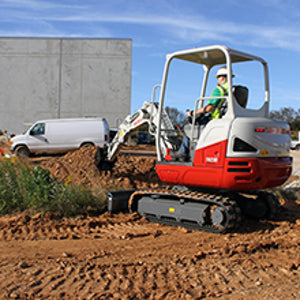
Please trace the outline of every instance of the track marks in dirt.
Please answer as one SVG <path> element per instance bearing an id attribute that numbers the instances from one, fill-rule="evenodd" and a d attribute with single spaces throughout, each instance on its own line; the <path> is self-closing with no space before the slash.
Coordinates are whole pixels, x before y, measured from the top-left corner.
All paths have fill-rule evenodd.
<path id="1" fill-rule="evenodd" d="M 15 240 L 44 240 L 85 239 L 131 239 L 139 237 L 152 236 L 156 237 L 162 234 L 162 231 L 152 227 L 142 218 L 137 214 L 124 214 L 114 215 L 107 213 L 98 217 L 80 217 L 73 219 L 69 218 L 65 218 L 58 220 L 54 218 L 53 214 L 45 214 L 47 215 L 38 214 L 32 217 L 25 215 L 21 215 L 13 217 L 0 217 L 0 240 L 4 240 L 8 241 Z"/>
<path id="2" fill-rule="evenodd" d="M 0 224 L 0 299 L 126 299 L 203 299 L 207 298 L 234 299 L 300 299 L 300 223 L 299 214 L 295 214 L 294 206 L 288 205 L 283 217 L 276 221 L 245 221 L 240 232 L 220 235 L 149 223 L 136 214 L 114 214 L 106 213 L 97 217 L 83 217 L 58 219 L 52 214 L 29 216 L 23 215 L 0 217 Z"/>
<path id="3" fill-rule="evenodd" d="M 272 249 L 270 253 L 256 252 L 251 258 L 245 259 L 240 255 L 227 259 L 217 254 L 205 255 L 183 255 L 179 254 L 171 255 L 166 254 L 158 257 L 154 261 L 139 254 L 135 258 L 130 256 L 127 262 L 121 262 L 116 258 L 109 260 L 104 253 L 94 253 L 94 259 L 89 256 L 74 257 L 70 256 L 57 259 L 51 259 L 45 264 L 34 262 L 24 265 L 19 264 L 0 272 L 0 288 L 7 297 L 24 299 L 35 298 L 49 298 L 72 299 L 82 297 L 86 299 L 198 299 L 210 297 L 227 297 L 233 299 L 259 294 L 261 299 L 276 299 L 276 291 L 280 288 L 282 294 L 288 295 L 292 299 L 300 296 L 299 272 L 295 269 L 283 270 L 282 266 L 277 264 L 273 257 L 277 255 Z M 288 257 L 288 251 L 281 251 L 283 264 Z M 17 278 L 10 275 L 18 274 Z M 292 285 L 295 289 L 289 290 Z"/>
<path id="4" fill-rule="evenodd" d="M 116 239 L 130 239 L 142 237 L 151 236 L 156 237 L 164 233 L 160 230 L 155 230 L 154 232 L 152 228 L 149 228 L 149 224 L 138 224 L 129 222 L 129 223 L 124 224 L 120 224 L 110 225 L 102 227 L 101 232 L 101 234 L 107 238 Z"/>

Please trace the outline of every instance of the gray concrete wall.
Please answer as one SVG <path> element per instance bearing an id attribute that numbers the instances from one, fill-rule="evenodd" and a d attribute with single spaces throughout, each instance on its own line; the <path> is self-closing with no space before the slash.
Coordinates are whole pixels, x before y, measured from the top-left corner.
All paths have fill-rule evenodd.
<path id="1" fill-rule="evenodd" d="M 31 124 L 39 119 L 97 116 L 105 117 L 111 127 L 116 127 L 130 112 L 131 82 L 131 53 L 132 41 L 127 39 L 51 39 L 29 38 L 0 38 L 0 99 L 1 103 L 0 116 L 0 130 L 6 130 L 10 133 L 20 133 Z"/>

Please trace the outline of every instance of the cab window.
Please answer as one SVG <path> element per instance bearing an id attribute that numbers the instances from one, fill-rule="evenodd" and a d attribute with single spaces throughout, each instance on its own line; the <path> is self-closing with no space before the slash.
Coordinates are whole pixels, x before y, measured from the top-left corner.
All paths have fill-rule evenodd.
<path id="1" fill-rule="evenodd" d="M 41 135 L 45 133 L 45 123 L 39 123 L 35 125 L 30 131 L 30 135 Z"/>

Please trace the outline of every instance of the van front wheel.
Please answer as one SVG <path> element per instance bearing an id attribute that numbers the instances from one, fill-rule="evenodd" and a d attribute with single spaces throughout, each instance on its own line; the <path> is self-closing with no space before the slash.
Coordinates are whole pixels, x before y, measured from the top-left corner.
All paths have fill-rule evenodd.
<path id="1" fill-rule="evenodd" d="M 90 142 L 85 142 L 87 143 L 83 143 L 80 147 L 93 147 L 94 145 L 94 144 Z"/>
<path id="2" fill-rule="evenodd" d="M 30 153 L 27 147 L 22 145 L 18 146 L 17 146 L 15 150 L 16 155 L 19 156 L 24 156 L 28 157 L 30 154 Z"/>

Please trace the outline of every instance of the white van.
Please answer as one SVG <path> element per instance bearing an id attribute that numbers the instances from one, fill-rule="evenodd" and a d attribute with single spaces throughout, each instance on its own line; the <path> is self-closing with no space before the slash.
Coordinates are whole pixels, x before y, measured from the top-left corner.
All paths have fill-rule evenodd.
<path id="1" fill-rule="evenodd" d="M 78 118 L 76 119 L 60 119 L 42 120 L 35 123 L 22 135 L 17 135 L 11 139 L 11 152 L 15 153 L 18 155 L 22 154 L 28 156 L 32 153 L 62 153 L 85 146 L 97 146 L 102 147 L 109 142 L 109 127 L 106 120 L 103 118 Z"/>

